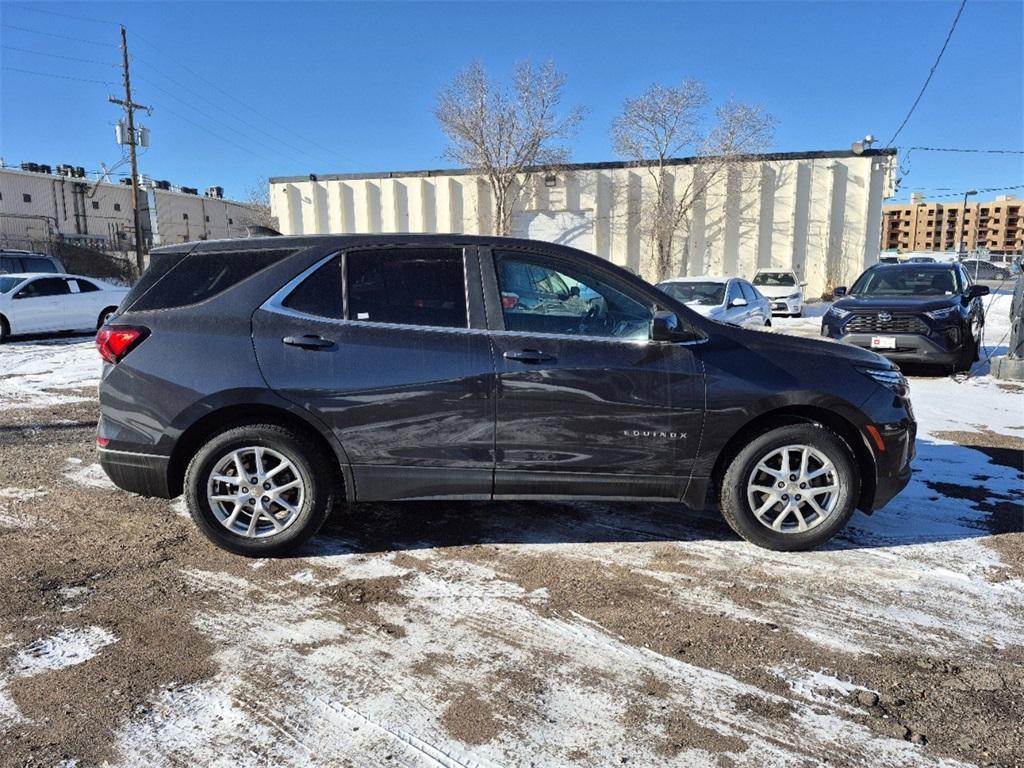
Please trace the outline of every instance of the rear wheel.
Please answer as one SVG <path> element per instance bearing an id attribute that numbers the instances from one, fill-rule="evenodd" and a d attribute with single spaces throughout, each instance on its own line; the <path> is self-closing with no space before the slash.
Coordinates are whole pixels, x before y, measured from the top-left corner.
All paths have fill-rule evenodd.
<path id="1" fill-rule="evenodd" d="M 759 546 L 778 551 L 808 550 L 825 543 L 843 528 L 853 513 L 860 491 L 860 471 L 852 451 L 840 437 L 825 427 L 814 424 L 795 424 L 772 429 L 755 438 L 734 457 L 725 472 L 720 490 L 720 506 L 726 522 L 744 539 Z"/>
<path id="2" fill-rule="evenodd" d="M 283 426 L 268 424 L 255 424 L 233 428 L 213 437 L 198 451 L 189 464 L 185 476 L 186 500 L 191 516 L 203 534 L 219 547 L 244 556 L 272 556 L 287 552 L 301 545 L 318 531 L 330 513 L 334 498 L 333 473 L 328 459 L 318 447 L 303 435 Z"/>
<path id="3" fill-rule="evenodd" d="M 4 343 L 8 338 L 10 334 L 10 327 L 7 320 L 4 316 L 0 315 L 0 343 Z"/>

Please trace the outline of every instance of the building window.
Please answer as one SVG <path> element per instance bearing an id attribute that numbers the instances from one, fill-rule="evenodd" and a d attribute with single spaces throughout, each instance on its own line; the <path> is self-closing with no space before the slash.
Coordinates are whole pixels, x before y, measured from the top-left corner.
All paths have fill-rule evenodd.
<path id="1" fill-rule="evenodd" d="M 188 213 L 183 213 L 183 220 L 188 220 L 189 218 L 189 217 Z"/>
<path id="2" fill-rule="evenodd" d="M 205 216 L 205 221 L 208 223 L 210 221 L 210 217 L 208 216 L 209 215 Z"/>
<path id="3" fill-rule="evenodd" d="M 116 211 L 121 211 L 121 204 L 119 203 L 114 203 L 113 207 L 115 212 Z"/>
<path id="4" fill-rule="evenodd" d="M 233 219 L 229 217 L 228 220 L 228 224 L 231 225 L 233 224 Z"/>
<path id="5" fill-rule="evenodd" d="M 100 206 L 98 201 L 91 201 L 91 206 L 93 210 L 99 210 Z"/>
<path id="6" fill-rule="evenodd" d="M 27 203 L 31 203 L 32 202 L 32 198 L 30 194 L 24 192 L 23 197 L 23 202 Z"/>

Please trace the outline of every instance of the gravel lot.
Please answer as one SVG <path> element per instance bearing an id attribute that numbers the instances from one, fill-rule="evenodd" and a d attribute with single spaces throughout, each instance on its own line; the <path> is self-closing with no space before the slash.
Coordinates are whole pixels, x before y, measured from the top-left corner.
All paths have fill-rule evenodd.
<path id="1" fill-rule="evenodd" d="M 696 515 L 674 505 L 428 503 L 357 506 L 338 514 L 300 557 L 250 561 L 220 552 L 199 537 L 179 502 L 141 499 L 113 489 L 94 461 L 96 359 L 88 337 L 18 341 L 0 351 L 0 765 L 589 766 L 620 765 L 1024 765 L 1024 390 L 992 381 L 983 362 L 970 380 L 913 378 L 912 395 L 921 426 L 915 477 L 907 491 L 875 516 L 856 515 L 846 533 L 821 552 L 788 555 L 762 551 L 739 541 L 713 513 Z M 814 317 L 776 323 L 789 332 L 816 333 Z"/>

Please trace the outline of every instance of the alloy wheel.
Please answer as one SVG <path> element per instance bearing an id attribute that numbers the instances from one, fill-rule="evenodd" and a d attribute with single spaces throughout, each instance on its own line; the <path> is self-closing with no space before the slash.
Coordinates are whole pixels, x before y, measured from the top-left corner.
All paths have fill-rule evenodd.
<path id="1" fill-rule="evenodd" d="M 207 482 L 207 498 L 210 508 L 219 522 L 232 533 L 249 538 L 261 538 L 278 534 L 287 528 L 298 518 L 306 493 L 305 484 L 294 463 L 282 453 L 262 446 L 250 446 L 231 451 L 215 463 Z"/>
<path id="2" fill-rule="evenodd" d="M 757 462 L 747 481 L 747 500 L 756 519 L 769 529 L 786 534 L 806 532 L 820 525 L 834 513 L 840 498 L 840 488 L 837 469 L 828 456 L 812 446 L 796 444 L 772 449 Z"/>

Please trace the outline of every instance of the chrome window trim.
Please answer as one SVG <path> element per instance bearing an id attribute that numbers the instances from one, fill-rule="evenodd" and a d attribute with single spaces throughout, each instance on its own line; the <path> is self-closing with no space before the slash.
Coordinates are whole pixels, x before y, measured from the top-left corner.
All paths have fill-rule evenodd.
<path id="1" fill-rule="evenodd" d="M 387 330 L 415 331 L 423 333 L 448 333 L 498 336 L 508 338 L 547 338 L 564 341 L 589 341 L 609 344 L 658 345 L 667 343 L 648 339 L 622 339 L 613 337 L 589 336 L 574 334 L 561 334 L 482 329 L 478 328 L 387 323 L 326 317 L 298 311 L 287 307 L 283 303 L 294 289 L 314 272 L 344 251 L 336 251 L 322 258 L 283 286 L 261 305 L 259 309 L 297 319 L 337 325 L 341 327 L 354 327 Z M 689 341 L 666 342 L 683 346 L 693 346 L 708 342 L 707 336 Z M 467 302 L 467 324 L 468 320 L 468 285 L 465 285 Z M 466 279 L 465 260 L 464 255 L 464 284 Z"/>

